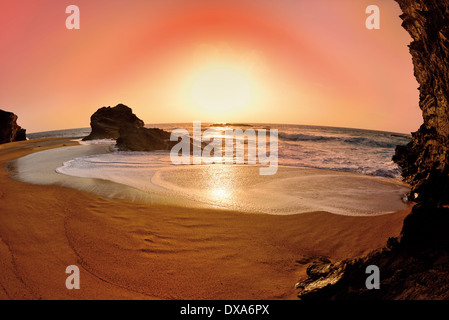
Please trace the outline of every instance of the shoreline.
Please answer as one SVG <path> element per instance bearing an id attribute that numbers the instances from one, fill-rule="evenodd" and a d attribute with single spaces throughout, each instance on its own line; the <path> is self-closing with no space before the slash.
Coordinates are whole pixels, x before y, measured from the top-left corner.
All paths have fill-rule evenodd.
<path id="1" fill-rule="evenodd" d="M 247 213 L 283 215 L 321 211 L 342 215 L 365 216 L 382 215 L 405 209 L 407 205 L 401 200 L 408 189 L 407 185 L 392 178 L 365 175 L 357 173 L 297 166 L 279 166 L 276 176 L 259 176 L 260 166 L 246 165 L 219 166 L 215 165 L 173 166 L 166 152 L 146 153 L 113 152 L 110 144 L 95 143 L 76 145 L 34 153 L 7 163 L 12 172 L 11 177 L 19 181 L 41 185 L 57 185 L 97 194 L 112 199 L 123 200 L 154 205 L 167 205 L 193 208 L 207 208 L 238 211 Z"/>
<path id="2" fill-rule="evenodd" d="M 7 162 L 33 152 L 78 143 L 65 139 L 42 139 L 17 142 L 0 146 L 0 265 L 0 299 L 240 299 L 296 299 L 295 283 L 306 276 L 305 271 L 309 263 L 321 256 L 327 256 L 332 262 L 365 254 L 384 245 L 389 237 L 398 236 L 404 219 L 410 208 L 389 214 L 369 217 L 342 216 L 325 212 L 314 212 L 283 216 L 260 214 L 250 214 L 220 209 L 197 209 L 159 205 L 147 205 L 123 200 L 117 201 L 67 187 L 34 185 L 12 179 L 4 166 Z M 81 290 L 66 290 L 65 285 L 65 267 L 76 264 L 80 267 Z"/>

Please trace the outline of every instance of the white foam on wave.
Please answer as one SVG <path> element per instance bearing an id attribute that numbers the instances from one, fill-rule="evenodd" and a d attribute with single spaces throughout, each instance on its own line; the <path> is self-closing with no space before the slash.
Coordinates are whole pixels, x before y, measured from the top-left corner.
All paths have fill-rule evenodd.
<path id="1" fill-rule="evenodd" d="M 249 166 L 217 166 L 183 167 L 177 169 L 167 168 L 156 172 L 152 178 L 152 183 L 172 191 L 181 196 L 220 207 L 243 211 L 276 214 L 291 214 L 315 211 L 326 211 L 337 214 L 346 215 L 365 215 L 382 214 L 406 208 L 406 205 L 400 200 L 404 193 L 408 191 L 407 187 L 386 179 L 312 169 L 301 168 L 281 167 L 276 176 L 258 176 L 258 168 Z"/>
<path id="2" fill-rule="evenodd" d="M 115 152 L 106 154 L 96 154 L 79 157 L 63 162 L 55 171 L 61 174 L 76 177 L 102 179 L 125 185 L 153 196 L 152 201 L 156 195 L 162 203 L 185 204 L 189 206 L 222 208 L 248 212 L 275 214 L 292 214 L 315 211 L 324 211 L 344 215 L 368 215 L 383 214 L 406 208 L 401 199 L 408 190 L 407 186 L 391 179 L 365 176 L 357 174 L 307 168 L 280 167 L 277 174 L 273 176 L 259 176 L 259 166 L 231 165 L 198 165 L 176 166 L 171 164 L 168 152 Z"/>
<path id="3" fill-rule="evenodd" d="M 10 175 L 13 178 L 25 182 L 42 185 L 56 185 L 73 188 L 78 190 L 90 192 L 98 195 L 114 199 L 119 199 L 150 203 L 161 203 L 168 197 L 161 192 L 157 193 L 145 192 L 125 184 L 114 183 L 114 180 L 123 180 L 127 177 L 125 172 L 116 167 L 108 177 L 107 169 L 101 170 L 97 167 L 77 161 L 77 158 L 84 158 L 88 159 L 96 155 L 107 156 L 111 152 L 109 144 L 87 144 L 85 145 L 72 146 L 46 150 L 30 154 L 21 158 L 11 161 L 8 166 L 13 169 Z M 181 203 L 172 200 L 172 204 L 181 205 Z M 67 168 L 67 172 L 62 168 Z M 72 171 L 71 175 L 68 171 Z M 59 174 L 63 172 L 67 174 Z"/>
<path id="4" fill-rule="evenodd" d="M 75 140 L 77 141 L 82 145 L 115 145 L 116 141 L 116 139 L 102 139 L 86 140 L 79 139 Z"/>
<path id="5" fill-rule="evenodd" d="M 276 124 L 242 124 L 242 129 L 278 129 L 279 137 L 279 165 L 296 167 L 298 166 L 347 172 L 353 172 L 368 175 L 401 179 L 401 170 L 392 160 L 397 145 L 404 145 L 410 142 L 410 135 L 386 132 L 356 129 Z M 91 132 L 90 128 L 83 128 L 30 134 L 30 138 L 63 136 L 78 137 L 85 136 Z M 184 129 L 192 135 L 192 123 L 171 123 L 167 124 L 148 125 L 147 127 L 157 127 L 169 131 L 179 128 Z M 105 139 L 104 140 L 80 141 L 81 144 L 111 144 L 111 149 L 116 140 Z M 212 128 L 225 136 L 225 129 L 230 128 L 229 124 Z M 203 123 L 202 130 L 211 129 L 209 125 Z M 231 125 L 232 129 L 240 128 L 238 124 Z"/>

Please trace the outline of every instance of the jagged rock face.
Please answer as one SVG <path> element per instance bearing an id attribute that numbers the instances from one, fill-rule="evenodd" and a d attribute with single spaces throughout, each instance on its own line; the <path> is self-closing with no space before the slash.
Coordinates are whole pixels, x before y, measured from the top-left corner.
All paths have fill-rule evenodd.
<path id="1" fill-rule="evenodd" d="M 137 117 L 132 111 L 132 109 L 122 104 L 120 104 L 114 107 L 104 107 L 97 110 L 91 117 L 91 121 L 90 123 L 92 130 L 89 136 L 86 137 L 82 140 L 105 139 L 117 139 L 120 135 L 120 128 L 124 126 L 131 126 L 137 128 L 141 128 L 144 126 L 144 122 Z"/>
<path id="2" fill-rule="evenodd" d="M 144 128 L 144 122 L 135 115 L 130 108 L 122 104 L 112 107 L 104 107 L 97 110 L 91 117 L 91 126 L 92 130 L 91 134 L 82 140 L 105 139 L 117 139 L 116 147 L 120 150 L 125 151 L 144 151 L 167 150 L 177 143 L 170 141 L 170 133 L 160 129 L 154 129 Z"/>
<path id="3" fill-rule="evenodd" d="M 431 200 L 444 204 L 449 203 L 449 39 L 449 0 L 395 0 L 400 6 L 403 12 L 401 16 L 404 27 L 412 37 L 413 41 L 410 45 L 410 50 L 413 60 L 415 76 L 420 86 L 420 107 L 422 111 L 424 122 L 417 132 L 412 134 L 413 138 L 409 145 L 397 147 L 393 160 L 402 168 L 403 179 L 411 185 L 411 198 L 417 201 Z"/>
<path id="4" fill-rule="evenodd" d="M 420 106 L 422 110 L 424 122 L 417 132 L 412 134 L 413 138 L 409 145 L 397 147 L 393 160 L 400 165 L 405 180 L 410 183 L 412 188 L 411 195 L 418 194 L 417 203 L 408 217 L 404 220 L 400 238 L 390 238 L 386 247 L 375 251 L 364 257 L 333 263 L 329 261 L 316 261 L 307 270 L 308 278 L 297 282 L 298 296 L 302 299 L 401 299 L 449 299 L 449 209 L 441 204 L 449 204 L 449 6 L 449 0 L 397 0 L 403 12 L 403 26 L 414 39 L 410 46 L 416 77 L 420 85 Z M 370 290 L 365 286 L 366 268 L 372 264 L 380 269 L 380 290 Z"/>
<path id="5" fill-rule="evenodd" d="M 131 125 L 126 125 L 120 128 L 120 135 L 118 139 L 116 145 L 119 150 L 126 151 L 144 151 L 167 150 L 171 149 L 177 142 L 170 141 L 170 133 L 165 131 L 161 129 L 153 128 L 136 127 Z"/>
<path id="6" fill-rule="evenodd" d="M 449 218 L 449 208 L 439 207 L 432 203 L 422 203 L 414 207 L 412 213 L 405 220 L 400 239 L 390 238 L 386 247 L 372 252 L 367 256 L 334 263 L 323 259 L 315 262 L 307 268 L 308 278 L 298 282 L 296 286 L 299 290 L 298 297 L 304 300 L 318 299 L 323 300 L 359 299 L 406 300 L 420 300 L 449 299 L 449 236 L 447 229 Z M 367 289 L 365 281 L 368 276 L 366 269 L 370 264 L 378 267 L 380 271 L 380 289 Z"/>
<path id="7" fill-rule="evenodd" d="M 0 111 L 0 144 L 11 142 L 18 141 L 26 140 L 26 130 L 21 128 L 17 123 L 18 116 L 13 113 L 1 110 Z"/>

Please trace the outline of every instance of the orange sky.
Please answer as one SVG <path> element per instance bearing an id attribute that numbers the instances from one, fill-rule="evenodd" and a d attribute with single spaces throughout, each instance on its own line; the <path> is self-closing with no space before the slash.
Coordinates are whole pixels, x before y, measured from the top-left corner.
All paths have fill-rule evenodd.
<path id="1" fill-rule="evenodd" d="M 77 1 L 3 0 L 0 15 L 0 108 L 19 114 L 19 124 L 30 132 L 89 126 L 89 116 L 100 107 L 123 103 L 131 107 L 136 114 L 147 123 L 206 121 L 290 123 L 374 129 L 408 133 L 417 129 L 422 121 L 418 103 L 418 85 L 413 76 L 413 67 L 407 46 L 411 39 L 401 25 L 399 6 L 394 1 L 336 0 L 225 0 L 166 0 L 162 1 L 138 0 L 81 0 Z M 365 29 L 365 7 L 376 3 L 381 9 L 381 30 Z M 72 4 L 78 5 L 81 12 L 81 30 L 65 29 L 65 8 Z"/>

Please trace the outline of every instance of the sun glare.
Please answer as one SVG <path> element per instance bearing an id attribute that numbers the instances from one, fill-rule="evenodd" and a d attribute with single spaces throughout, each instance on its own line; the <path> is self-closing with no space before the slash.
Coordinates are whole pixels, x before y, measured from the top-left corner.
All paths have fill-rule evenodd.
<path id="1" fill-rule="evenodd" d="M 170 104 L 176 106 L 179 110 L 178 114 L 184 114 L 188 118 L 196 120 L 201 119 L 206 122 L 233 122 L 244 121 L 272 103 L 277 82 L 271 83 L 274 77 L 268 76 L 270 68 L 262 52 L 250 49 L 221 44 L 204 44 L 193 47 L 189 55 L 181 57 L 178 64 L 174 67 L 172 76 L 167 78 L 167 85 L 163 88 L 175 88 L 163 91 L 166 96 L 165 101 L 170 100 Z"/>
<path id="2" fill-rule="evenodd" d="M 218 114 L 226 114 L 238 108 L 243 108 L 248 105 L 251 99 L 253 89 L 250 79 L 244 74 L 229 68 L 213 68 L 201 72 L 194 81 L 191 88 L 191 96 L 193 104 L 198 108 Z"/>

